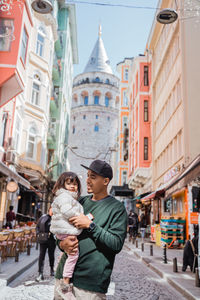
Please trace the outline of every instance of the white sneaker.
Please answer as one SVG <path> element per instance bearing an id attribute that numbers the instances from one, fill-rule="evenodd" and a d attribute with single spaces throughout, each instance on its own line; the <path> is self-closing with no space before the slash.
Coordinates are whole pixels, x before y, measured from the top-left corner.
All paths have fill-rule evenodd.
<path id="1" fill-rule="evenodd" d="M 63 280 L 63 279 L 60 280 L 60 284 L 57 288 L 57 291 L 60 296 L 64 299 L 69 300 L 74 300 L 76 299 L 73 294 L 72 292 L 73 288 L 73 284 L 72 283 L 70 284 L 66 284 Z"/>

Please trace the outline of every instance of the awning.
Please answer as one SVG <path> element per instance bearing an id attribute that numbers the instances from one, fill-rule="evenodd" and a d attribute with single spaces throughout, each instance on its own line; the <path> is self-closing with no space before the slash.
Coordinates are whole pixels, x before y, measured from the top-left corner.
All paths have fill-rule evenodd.
<path id="1" fill-rule="evenodd" d="M 161 189 L 157 189 L 157 190 L 142 198 L 141 199 L 141 200 L 143 203 L 157 197 L 160 197 L 164 194 L 165 190 L 164 188 L 159 188 Z"/>
<path id="2" fill-rule="evenodd" d="M 19 183 L 29 189 L 30 187 L 30 182 L 25 179 L 17 173 L 12 170 L 3 163 L 0 160 L 0 173 L 4 174 L 4 175 L 8 176 L 12 179 L 13 179 L 18 183 Z"/>

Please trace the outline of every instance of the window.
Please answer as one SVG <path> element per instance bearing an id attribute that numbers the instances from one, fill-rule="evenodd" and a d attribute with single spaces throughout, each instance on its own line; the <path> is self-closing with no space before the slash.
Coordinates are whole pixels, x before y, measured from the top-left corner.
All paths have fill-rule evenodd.
<path id="1" fill-rule="evenodd" d="M 124 73 L 124 80 L 127 81 L 128 81 L 128 68 L 125 68 Z"/>
<path id="2" fill-rule="evenodd" d="M 84 99 L 84 105 L 88 105 L 88 96 L 85 96 Z"/>
<path id="3" fill-rule="evenodd" d="M 38 105 L 39 103 L 39 97 L 40 89 L 40 85 L 34 82 L 33 81 L 32 92 L 31 103 L 35 105 Z"/>
<path id="4" fill-rule="evenodd" d="M 105 83 L 107 84 L 110 84 L 110 80 L 108 79 L 107 78 Z"/>
<path id="5" fill-rule="evenodd" d="M 107 120 L 110 121 L 110 116 L 109 117 L 108 115 Z"/>
<path id="6" fill-rule="evenodd" d="M 124 134 L 125 129 L 128 127 L 128 118 L 127 117 L 123 117 L 123 128 L 122 129 Z"/>
<path id="7" fill-rule="evenodd" d="M 148 139 L 146 136 L 144 139 L 144 160 L 148 160 Z"/>
<path id="8" fill-rule="evenodd" d="M 109 97 L 106 96 L 105 99 L 105 106 L 108 107 L 109 105 Z"/>
<path id="9" fill-rule="evenodd" d="M 126 93 L 126 91 L 124 91 L 123 94 L 123 106 L 127 107 L 128 105 L 128 99 Z"/>
<path id="10" fill-rule="evenodd" d="M 25 64 L 26 58 L 27 49 L 28 45 L 28 37 L 25 27 L 23 30 L 22 40 L 21 47 L 21 51 L 20 56 L 24 64 Z"/>
<path id="11" fill-rule="evenodd" d="M 148 122 L 149 121 L 148 114 L 148 100 L 144 100 L 144 122 Z"/>
<path id="12" fill-rule="evenodd" d="M 9 19 L 0 18 L 0 51 L 10 51 L 11 44 L 14 39 L 13 33 L 14 31 L 14 24 L 13 20 Z"/>
<path id="13" fill-rule="evenodd" d="M 121 179 L 122 185 L 126 184 L 127 176 L 127 171 L 123 171 L 122 174 L 122 181 Z"/>
<path id="14" fill-rule="evenodd" d="M 94 129 L 95 132 L 98 132 L 99 130 L 99 126 L 96 122 Z"/>
<path id="15" fill-rule="evenodd" d="M 94 97 L 94 103 L 95 105 L 99 105 L 99 96 L 97 95 L 95 96 Z"/>
<path id="16" fill-rule="evenodd" d="M 96 119 L 98 119 L 98 115 L 96 115 Z"/>
<path id="17" fill-rule="evenodd" d="M 148 86 L 149 84 L 149 76 L 148 75 L 149 71 L 149 67 L 148 66 L 144 66 L 144 86 Z"/>
<path id="18" fill-rule="evenodd" d="M 86 119 L 86 115 L 83 115 L 83 119 Z"/>
<path id="19" fill-rule="evenodd" d="M 193 186 L 192 189 L 192 206 L 193 204 L 192 211 L 195 212 L 200 212 L 200 188 L 195 186 Z"/>
<path id="20" fill-rule="evenodd" d="M 164 202 L 164 212 L 171 213 L 172 213 L 172 198 L 167 198 L 169 199 L 165 199 Z"/>
<path id="21" fill-rule="evenodd" d="M 100 78 L 98 77 L 96 77 L 95 80 L 95 82 L 100 82 Z"/>
<path id="22" fill-rule="evenodd" d="M 20 142 L 21 132 L 22 122 L 18 115 L 16 115 L 15 131 L 14 135 L 15 139 L 15 143 L 14 147 L 17 152 L 19 152 L 19 148 Z"/>
<path id="23" fill-rule="evenodd" d="M 44 36 L 39 33 L 38 32 L 37 39 L 36 50 L 36 54 L 42 57 L 43 56 L 44 46 L 44 40 L 45 42 L 44 37 Z"/>
<path id="24" fill-rule="evenodd" d="M 27 155 L 28 158 L 34 158 L 35 149 L 36 145 L 36 131 L 34 127 L 31 127 L 29 130 L 28 136 L 28 140 Z"/>
<path id="25" fill-rule="evenodd" d="M 75 134 L 75 126 L 73 126 L 72 133 Z"/>
<path id="26" fill-rule="evenodd" d="M 7 112 L 3 112 L 2 121 L 1 120 L 0 135 L 0 147 L 3 147 L 4 146 L 4 142 L 6 131 L 6 127 L 8 118 L 8 114 Z"/>

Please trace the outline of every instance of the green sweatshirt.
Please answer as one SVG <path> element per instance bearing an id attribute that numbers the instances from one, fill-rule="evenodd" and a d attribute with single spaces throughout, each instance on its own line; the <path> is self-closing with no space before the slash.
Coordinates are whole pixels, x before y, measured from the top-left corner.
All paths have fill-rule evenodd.
<path id="1" fill-rule="evenodd" d="M 103 293 L 106 293 L 110 282 L 110 278 L 114 263 L 115 255 L 120 252 L 123 246 L 126 235 L 127 225 L 127 214 L 124 205 L 113 197 L 109 196 L 104 199 L 97 201 L 91 201 L 92 196 L 87 196 L 80 199 L 80 202 L 83 206 L 85 215 L 90 213 L 94 216 L 94 220 L 96 227 L 90 232 L 86 229 L 78 236 L 79 242 L 79 257 L 75 268 L 73 277 L 72 279 L 74 286 L 86 290 Z M 55 278 L 62 279 L 63 269 L 67 256 L 65 253 L 64 253 L 58 265 Z"/>

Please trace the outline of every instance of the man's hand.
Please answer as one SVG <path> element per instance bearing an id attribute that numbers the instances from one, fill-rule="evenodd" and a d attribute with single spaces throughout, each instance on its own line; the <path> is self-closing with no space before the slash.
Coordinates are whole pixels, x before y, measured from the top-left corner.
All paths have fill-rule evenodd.
<path id="1" fill-rule="evenodd" d="M 59 245 L 61 249 L 65 251 L 67 254 L 71 255 L 75 255 L 77 253 L 78 249 L 78 240 L 76 236 L 69 236 L 67 237 L 63 240 L 61 241 Z"/>
<path id="2" fill-rule="evenodd" d="M 73 217 L 69 219 L 69 222 L 77 228 L 80 229 L 88 229 L 90 224 L 93 222 L 88 218 L 88 217 L 83 214 L 78 215 L 80 216 Z"/>

